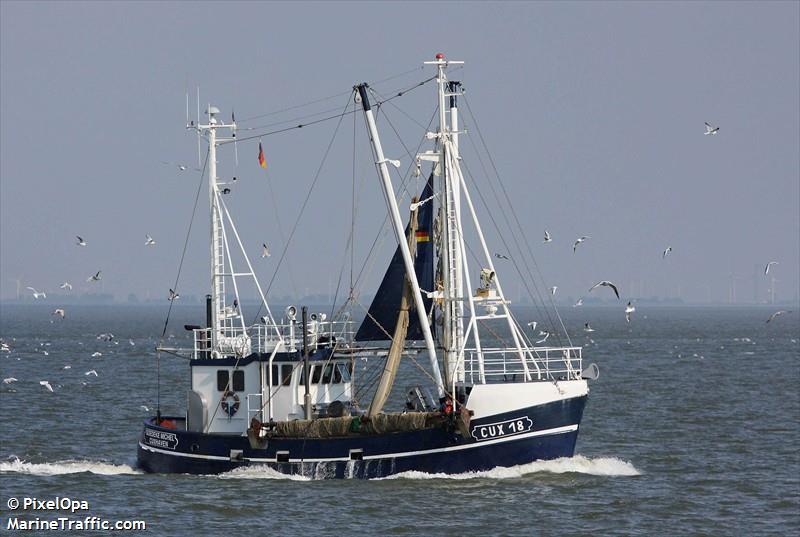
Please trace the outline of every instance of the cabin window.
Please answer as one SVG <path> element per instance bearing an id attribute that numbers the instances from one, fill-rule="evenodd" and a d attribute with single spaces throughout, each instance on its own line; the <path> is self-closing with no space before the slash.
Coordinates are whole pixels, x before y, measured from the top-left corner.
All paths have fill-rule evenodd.
<path id="1" fill-rule="evenodd" d="M 229 370 L 217 370 L 217 390 L 223 392 L 228 389 L 229 379 Z"/>
<path id="2" fill-rule="evenodd" d="M 342 376 L 339 363 L 335 363 L 337 364 L 334 364 L 333 379 L 333 383 L 337 384 L 342 382 Z"/>
<path id="3" fill-rule="evenodd" d="M 341 381 L 346 382 L 351 382 L 351 372 L 350 368 L 351 364 L 349 363 L 337 363 L 337 373 L 341 376 Z"/>
<path id="4" fill-rule="evenodd" d="M 277 452 L 276 455 L 276 461 L 279 462 L 284 462 L 288 463 L 289 461 L 289 454 L 288 450 L 283 452 Z"/>
<path id="5" fill-rule="evenodd" d="M 240 392 L 245 390 L 245 376 L 243 370 L 234 370 L 232 378 L 233 391 Z"/>
<path id="6" fill-rule="evenodd" d="M 322 376 L 322 384 L 330 384 L 332 379 L 333 374 L 334 364 L 327 364 L 324 368 L 324 372 Z"/>
<path id="7" fill-rule="evenodd" d="M 314 384 L 318 384 L 320 381 L 320 379 L 322 371 L 322 366 L 318 365 L 315 365 L 311 375 L 311 383 Z"/>
<path id="8" fill-rule="evenodd" d="M 281 376 L 281 384 L 284 386 L 291 386 L 291 381 L 293 370 L 293 366 L 289 364 L 284 364 L 281 368 L 282 371 Z"/>
<path id="9" fill-rule="evenodd" d="M 275 386 L 279 385 L 280 382 L 279 367 L 276 363 L 271 366 L 271 386 Z"/>

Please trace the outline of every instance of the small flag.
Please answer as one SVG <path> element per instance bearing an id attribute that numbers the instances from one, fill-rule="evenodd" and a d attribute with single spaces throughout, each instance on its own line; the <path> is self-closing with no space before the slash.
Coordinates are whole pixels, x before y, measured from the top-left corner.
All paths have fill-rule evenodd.
<path id="1" fill-rule="evenodd" d="M 430 240 L 429 234 L 426 230 L 422 230 L 420 231 L 416 231 L 415 235 L 416 239 L 416 242 L 429 242 Z"/>
<path id="2" fill-rule="evenodd" d="M 263 148 L 261 142 L 259 142 L 259 146 L 258 161 L 260 166 L 265 169 L 267 168 L 267 164 L 265 158 Z"/>

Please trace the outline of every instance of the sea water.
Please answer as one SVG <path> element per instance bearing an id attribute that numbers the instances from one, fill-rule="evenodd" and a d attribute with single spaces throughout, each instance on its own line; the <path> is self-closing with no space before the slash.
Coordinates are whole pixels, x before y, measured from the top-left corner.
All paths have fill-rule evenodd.
<path id="1" fill-rule="evenodd" d="M 135 455 L 142 420 L 154 411 L 160 381 L 160 404 L 164 414 L 183 414 L 189 369 L 186 360 L 162 355 L 158 369 L 154 349 L 163 327 L 165 308 L 152 306 L 71 306 L 64 320 L 50 314 L 52 306 L 1 306 L 0 335 L 12 351 L 0 353 L 0 377 L 19 381 L 0 385 L 2 425 L 0 436 L 0 518 L 3 530 L 14 513 L 21 519 L 95 516 L 108 520 L 144 520 L 153 535 L 694 535 L 797 535 L 800 531 L 800 320 L 796 311 L 766 323 L 772 307 L 639 307 L 628 325 L 621 307 L 572 307 L 562 313 L 573 343 L 584 346 L 584 361 L 598 363 L 601 377 L 592 383 L 574 457 L 457 475 L 408 472 L 380 480 L 322 480 L 307 476 L 284 476 L 266 468 L 248 467 L 217 476 L 145 475 L 135 468 Z M 62 498 L 89 502 L 87 513 L 11 511 L 6 503 L 11 497 Z M 182 325 L 203 322 L 202 307 L 177 306 L 166 334 L 170 347 L 191 343 Z M 399 377 L 425 379 L 408 359 Z M 536 320 L 536 310 L 518 310 L 520 321 Z M 403 380 L 389 402 L 401 405 Z M 102 333 L 114 333 L 113 341 L 96 339 Z M 46 379 L 54 389 L 52 393 L 38 383 Z M 582 331 L 587 320 L 596 331 Z"/>

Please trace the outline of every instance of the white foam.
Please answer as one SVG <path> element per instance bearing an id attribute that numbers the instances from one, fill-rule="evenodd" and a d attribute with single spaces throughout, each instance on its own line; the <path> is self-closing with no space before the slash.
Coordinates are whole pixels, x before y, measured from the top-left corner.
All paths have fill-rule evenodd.
<path id="1" fill-rule="evenodd" d="M 219 479 L 266 479 L 281 480 L 304 481 L 311 481 L 311 477 L 300 475 L 290 475 L 284 474 L 265 465 L 254 465 L 235 469 L 218 475 Z"/>
<path id="2" fill-rule="evenodd" d="M 487 471 L 469 472 L 458 474 L 428 473 L 416 471 L 404 472 L 381 479 L 442 479 L 461 480 L 481 478 L 490 479 L 502 479 L 517 478 L 536 473 L 552 473 L 556 474 L 569 473 L 577 473 L 602 476 L 636 476 L 641 474 L 631 463 L 617 458 L 609 457 L 592 459 L 579 455 L 568 458 L 562 458 L 546 461 L 537 461 L 511 467 L 498 467 Z"/>
<path id="3" fill-rule="evenodd" d="M 16 458 L 12 460 L 0 462 L 0 473 L 18 473 L 34 475 L 47 476 L 80 473 L 91 473 L 101 475 L 128 475 L 141 474 L 142 472 L 127 465 L 120 465 L 102 462 L 69 460 L 46 463 L 31 463 Z"/>

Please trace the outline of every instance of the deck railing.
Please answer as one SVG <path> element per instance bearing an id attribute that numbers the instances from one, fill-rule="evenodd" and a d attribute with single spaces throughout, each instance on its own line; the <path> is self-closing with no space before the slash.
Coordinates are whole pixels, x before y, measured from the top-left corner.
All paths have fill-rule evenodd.
<path id="1" fill-rule="evenodd" d="M 249 327 L 245 330 L 241 327 L 226 327 L 223 333 L 217 337 L 217 349 L 221 355 L 245 356 L 253 352 L 260 353 L 272 352 L 282 339 L 284 345 L 283 350 L 301 349 L 303 344 L 303 335 L 300 323 L 273 325 L 267 325 L 259 323 Z M 336 344 L 341 348 L 352 343 L 354 336 L 354 321 L 316 321 L 308 324 L 308 342 L 311 349 Z M 193 349 L 193 359 L 211 358 L 211 328 L 193 329 L 194 344 Z"/>
<path id="2" fill-rule="evenodd" d="M 466 380 L 471 383 L 518 382 L 549 380 L 575 380 L 581 378 L 582 364 L 582 347 L 539 347 L 523 352 L 524 362 L 520 357 L 518 349 L 482 349 L 483 379 L 481 375 L 481 357 L 475 349 L 466 349 L 465 354 L 465 372 Z"/>

